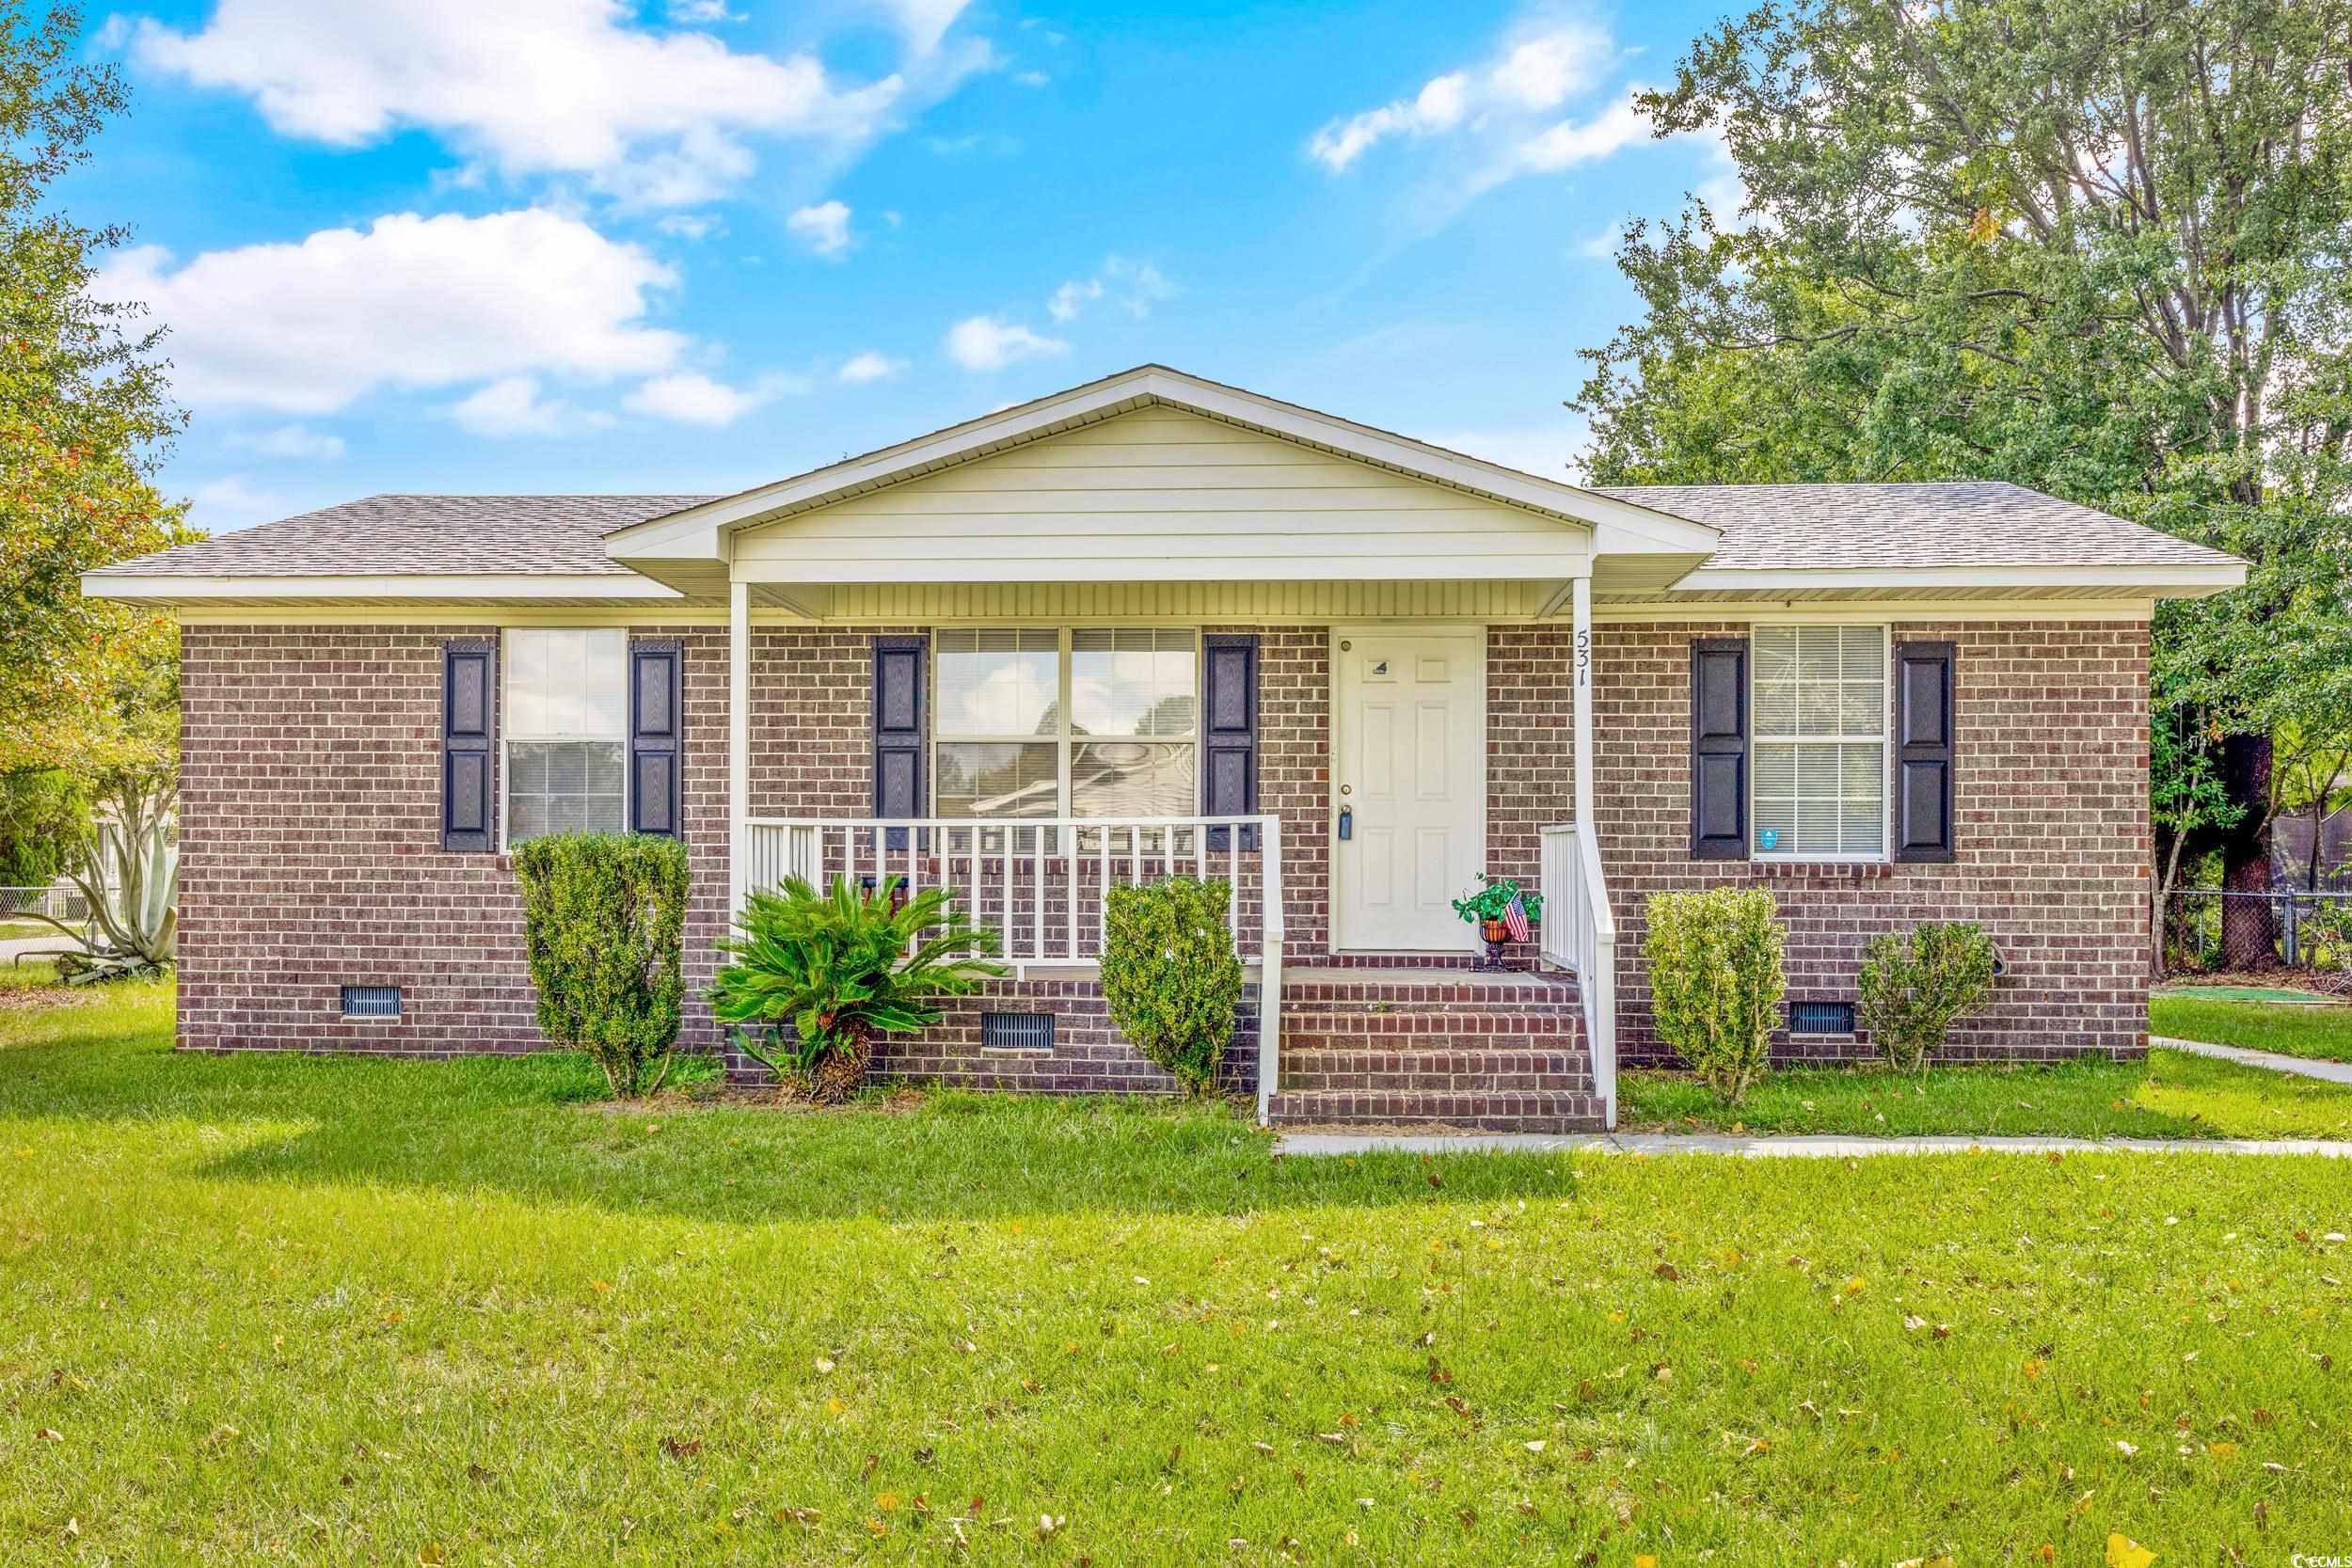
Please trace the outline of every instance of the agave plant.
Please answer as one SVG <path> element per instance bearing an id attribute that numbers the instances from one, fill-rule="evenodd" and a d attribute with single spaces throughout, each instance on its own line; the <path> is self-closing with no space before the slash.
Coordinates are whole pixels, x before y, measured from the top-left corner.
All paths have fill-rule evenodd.
<path id="1" fill-rule="evenodd" d="M 173 819 L 177 802 L 176 782 L 168 769 L 127 769 L 108 778 L 102 786 L 94 820 L 84 838 L 72 847 L 68 879 L 83 895 L 90 913 L 87 925 L 77 927 L 36 911 L 30 916 L 58 928 L 81 945 L 57 957 L 57 972 L 70 984 L 158 974 L 176 963 L 179 849 Z"/>
<path id="2" fill-rule="evenodd" d="M 968 994 L 1006 971 L 987 957 L 995 950 L 995 933 L 974 927 L 956 906 L 952 890 L 932 888 L 898 903 L 897 878 L 866 894 L 840 876 L 824 895 L 801 878 L 787 879 L 777 893 L 754 893 L 735 920 L 737 933 L 717 944 L 732 959 L 715 975 L 709 998 L 715 1017 L 733 1027 L 739 1047 L 781 1076 L 798 1079 L 820 1101 L 835 1101 L 855 1088 L 867 1070 L 875 1034 L 919 1030 L 940 1021 L 936 998 Z"/>

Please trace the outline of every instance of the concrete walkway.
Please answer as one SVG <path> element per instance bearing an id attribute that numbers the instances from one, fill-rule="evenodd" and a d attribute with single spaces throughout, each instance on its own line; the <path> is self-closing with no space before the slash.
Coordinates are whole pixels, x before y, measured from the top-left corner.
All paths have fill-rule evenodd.
<path id="1" fill-rule="evenodd" d="M 1277 1153 L 1310 1156 L 1352 1155 L 1378 1151 L 1426 1153 L 1508 1152 L 1519 1153 L 1613 1152 L 1646 1155 L 1715 1154 L 1755 1158 L 1828 1158 L 1981 1151 L 2027 1153 L 2124 1152 L 2167 1154 L 2299 1155 L 2352 1159 L 2352 1141 L 2226 1139 L 2204 1140 L 2091 1139 L 2026 1136 L 1950 1136 L 1871 1137 L 1838 1135 L 1738 1136 L 1715 1134 L 1391 1134 L 1367 1133 L 1288 1133 L 1277 1139 Z"/>
<path id="2" fill-rule="evenodd" d="M 2340 1084 L 2352 1085 L 2352 1063 L 2331 1062 L 2245 1048 L 2161 1037 L 2152 1037 L 2151 1045 L 2192 1053 L 2278 1072 Z"/>
<path id="3" fill-rule="evenodd" d="M 14 961 L 20 954 L 50 953 L 72 947 L 72 940 L 62 933 L 52 932 L 47 935 L 30 939 L 12 939 L 0 942 L 0 968 L 14 967 Z"/>

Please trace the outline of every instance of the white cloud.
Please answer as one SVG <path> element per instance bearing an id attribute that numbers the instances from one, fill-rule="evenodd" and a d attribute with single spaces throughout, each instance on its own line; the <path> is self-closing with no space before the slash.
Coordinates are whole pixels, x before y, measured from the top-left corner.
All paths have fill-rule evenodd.
<path id="1" fill-rule="evenodd" d="M 968 0 L 883 0 L 884 7 L 893 16 L 912 49 L 918 55 L 929 55 L 936 51 L 943 38 L 966 7 Z"/>
<path id="2" fill-rule="evenodd" d="M 250 405 L 300 414 L 333 413 L 382 386 L 431 388 L 545 369 L 599 377 L 657 372 L 674 364 L 687 341 L 682 334 L 644 325 L 649 294 L 675 283 L 674 272 L 634 245 L 613 243 L 577 220 L 534 209 L 480 216 L 396 214 L 376 218 L 367 230 L 324 230 L 295 244 L 266 244 L 202 253 L 175 269 L 161 247 L 140 246 L 117 255 L 93 280 L 92 293 L 105 299 L 144 301 L 171 329 L 167 341 L 175 394 L 196 407 Z"/>
<path id="3" fill-rule="evenodd" d="M 1152 307 L 1174 297 L 1180 291 L 1150 262 L 1135 263 L 1114 257 L 1105 261 L 1103 274 L 1116 298 L 1118 307 L 1137 319 L 1148 316 Z"/>
<path id="4" fill-rule="evenodd" d="M 280 495 L 254 488 L 243 476 L 231 475 L 199 485 L 192 494 L 187 517 L 191 524 L 215 534 L 284 517 L 297 509 Z"/>
<path id="5" fill-rule="evenodd" d="M 1015 73 L 1010 80 L 1018 85 L 1034 88 L 1041 88 L 1049 85 L 1051 79 L 1045 72 L 1030 70 Z"/>
<path id="6" fill-rule="evenodd" d="M 1063 341 L 1044 337 L 1024 325 L 983 315 L 968 318 L 952 325 L 944 341 L 947 353 L 959 365 L 973 371 L 994 371 L 1035 356 L 1066 353 L 1069 345 Z"/>
<path id="7" fill-rule="evenodd" d="M 1310 140 L 1308 152 L 1334 171 L 1343 171 L 1362 153 L 1388 136 L 1400 134 L 1422 135 L 1446 130 L 1461 122 L 1467 78 L 1458 71 L 1430 80 L 1413 100 L 1396 102 L 1324 126 Z"/>
<path id="8" fill-rule="evenodd" d="M 855 87 L 838 82 L 811 52 L 779 57 L 733 50 L 707 31 L 644 31 L 617 0 L 370 0 L 368 5 L 323 5 L 314 0 L 220 0 L 206 24 L 186 33 L 148 18 L 131 28 L 132 56 L 144 68 L 250 96 L 274 131 L 339 147 L 370 146 L 411 126 L 427 130 L 510 175 L 576 174 L 604 192 L 644 206 L 705 200 L 751 173 L 756 163 L 744 138 L 774 135 L 854 143 L 877 133 L 910 86 L 898 72 Z M 928 55 L 961 8 L 960 0 L 900 0 L 896 8 L 912 49 Z"/>
<path id="9" fill-rule="evenodd" d="M 290 423 L 264 432 L 232 433 L 226 439 L 227 445 L 272 457 L 322 461 L 339 459 L 346 452 L 345 442 L 340 436 L 313 431 L 299 423 Z"/>
<path id="10" fill-rule="evenodd" d="M 1089 278 L 1065 280 L 1047 300 L 1047 309 L 1053 320 L 1063 325 L 1074 320 L 1095 302 L 1108 298 L 1114 307 L 1138 319 L 1148 316 L 1154 306 L 1175 297 L 1180 291 L 1151 262 L 1136 262 L 1113 255 Z"/>
<path id="11" fill-rule="evenodd" d="M 1595 118 L 1582 123 L 1565 119 L 1519 143 L 1516 168 L 1531 172 L 1557 172 L 1610 156 L 1629 145 L 1650 138 L 1650 126 L 1629 93 Z"/>
<path id="12" fill-rule="evenodd" d="M 852 243 L 850 226 L 851 209 L 836 198 L 820 204 L 800 207 L 787 217 L 787 229 L 817 255 L 829 258 L 840 258 Z"/>
<path id="13" fill-rule="evenodd" d="M 725 22 L 739 22 L 746 19 L 743 13 L 731 12 L 723 0 L 670 0 L 667 12 L 670 21 L 680 25 L 699 25 Z"/>
<path id="14" fill-rule="evenodd" d="M 688 240 L 698 241 L 724 231 L 724 223 L 714 215 L 706 214 L 672 214 L 661 218 L 654 225 L 659 232 Z"/>
<path id="15" fill-rule="evenodd" d="M 1334 172 L 1343 171 L 1378 143 L 1395 136 L 1424 137 L 1463 130 L 1509 135 L 1511 122 L 1551 109 L 1595 85 L 1613 55 L 1612 40 L 1604 29 L 1580 20 L 1522 26 L 1486 62 L 1434 76 L 1413 96 L 1327 123 L 1309 139 L 1307 152 Z"/>
<path id="16" fill-rule="evenodd" d="M 699 372 L 686 372 L 658 377 L 642 384 L 624 400 L 628 409 L 644 415 L 681 422 L 716 426 L 729 424 L 785 392 L 804 389 L 805 384 L 795 378 L 775 374 L 764 376 L 744 388 L 732 387 Z"/>
<path id="17" fill-rule="evenodd" d="M 493 437 L 559 435 L 578 422 L 574 409 L 559 400 L 542 400 L 537 377 L 515 374 L 494 381 L 444 410 L 457 424 L 473 434 Z"/>
<path id="18" fill-rule="evenodd" d="M 1597 66 L 1610 55 L 1610 41 L 1606 34 L 1590 26 L 1571 25 L 1515 44 L 1488 72 L 1487 84 L 1499 97 L 1534 111 L 1549 110 L 1594 84 Z"/>
<path id="19" fill-rule="evenodd" d="M 846 384 L 858 385 L 889 379 L 899 373 L 905 367 L 904 361 L 893 358 L 878 351 L 865 351 L 854 356 L 843 363 L 836 373 L 838 380 Z"/>
<path id="20" fill-rule="evenodd" d="M 1104 286 L 1098 277 L 1083 280 L 1069 280 L 1062 283 L 1049 299 L 1047 308 L 1052 319 L 1058 323 L 1068 323 L 1080 314 L 1086 305 L 1101 297 Z"/>

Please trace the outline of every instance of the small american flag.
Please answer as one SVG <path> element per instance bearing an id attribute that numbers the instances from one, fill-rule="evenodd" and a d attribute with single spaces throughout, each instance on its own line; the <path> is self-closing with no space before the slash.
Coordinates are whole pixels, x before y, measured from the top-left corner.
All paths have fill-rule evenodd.
<path id="1" fill-rule="evenodd" d="M 1503 921 L 1512 939 L 1522 943 L 1530 939 L 1531 929 L 1528 914 L 1521 895 L 1515 892 L 1503 912 Z"/>

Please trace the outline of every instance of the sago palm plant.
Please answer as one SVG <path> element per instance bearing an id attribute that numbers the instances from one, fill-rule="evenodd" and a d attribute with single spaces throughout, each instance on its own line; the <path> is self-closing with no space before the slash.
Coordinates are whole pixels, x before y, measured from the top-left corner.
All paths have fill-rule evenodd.
<path id="1" fill-rule="evenodd" d="M 841 876 L 824 895 L 801 878 L 787 879 L 777 893 L 754 893 L 736 918 L 736 933 L 717 944 L 732 959 L 714 977 L 709 998 L 716 1018 L 733 1026 L 741 1048 L 781 1076 L 797 1078 L 818 1101 L 836 1101 L 855 1088 L 867 1070 L 875 1034 L 918 1030 L 940 1021 L 936 998 L 969 994 L 1006 971 L 988 958 L 995 949 L 995 933 L 974 927 L 943 887 L 924 891 L 894 910 L 897 878 L 865 894 Z"/>

